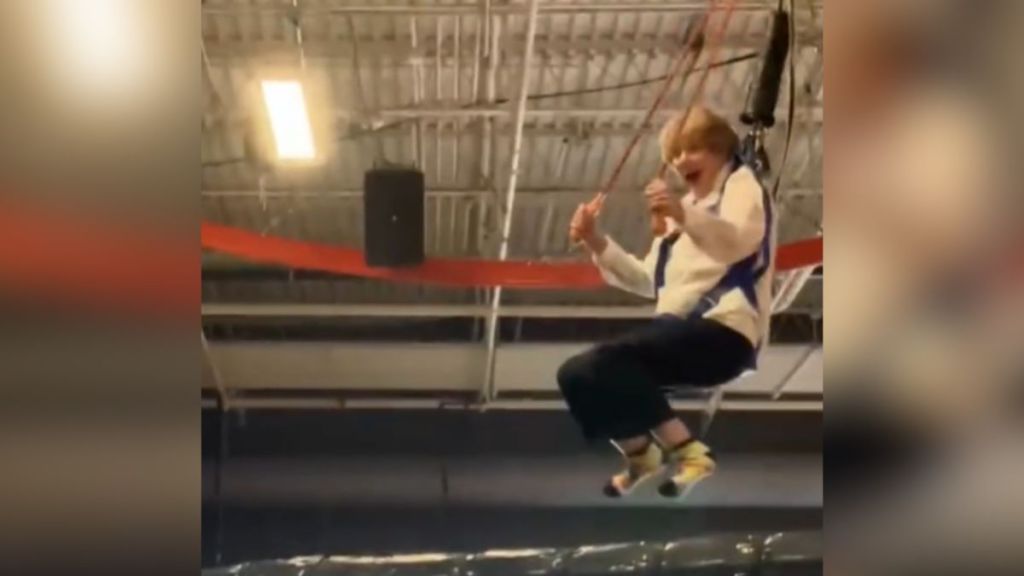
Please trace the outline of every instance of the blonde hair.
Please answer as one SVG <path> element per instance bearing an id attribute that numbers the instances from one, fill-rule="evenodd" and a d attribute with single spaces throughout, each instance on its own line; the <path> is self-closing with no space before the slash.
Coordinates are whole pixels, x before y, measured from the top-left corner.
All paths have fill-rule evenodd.
<path id="1" fill-rule="evenodd" d="M 663 162 L 670 163 L 685 150 L 707 150 L 723 158 L 729 158 L 735 154 L 739 147 L 739 137 L 724 118 L 701 106 L 692 106 L 688 115 L 684 112 L 678 114 L 666 123 L 659 136 Z"/>

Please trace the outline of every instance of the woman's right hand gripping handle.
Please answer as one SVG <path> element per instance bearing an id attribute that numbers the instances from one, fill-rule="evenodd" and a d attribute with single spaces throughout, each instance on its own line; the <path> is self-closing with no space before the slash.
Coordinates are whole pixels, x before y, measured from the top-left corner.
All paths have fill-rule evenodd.
<path id="1" fill-rule="evenodd" d="M 602 207 L 604 200 L 603 196 L 599 196 L 590 202 L 579 205 L 570 223 L 569 236 L 571 241 L 575 244 L 582 243 L 587 249 L 596 254 L 602 254 L 607 244 L 607 240 L 599 233 L 596 221 Z"/>

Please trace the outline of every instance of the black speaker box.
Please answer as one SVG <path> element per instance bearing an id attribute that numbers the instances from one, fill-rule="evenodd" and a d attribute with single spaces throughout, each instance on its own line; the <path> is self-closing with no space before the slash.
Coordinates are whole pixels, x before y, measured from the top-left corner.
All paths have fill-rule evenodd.
<path id="1" fill-rule="evenodd" d="M 365 259 L 368 266 L 391 268 L 417 266 L 425 260 L 424 237 L 424 221 L 425 189 L 423 173 L 413 168 L 374 168 L 366 173 L 364 179 L 364 237 Z"/>

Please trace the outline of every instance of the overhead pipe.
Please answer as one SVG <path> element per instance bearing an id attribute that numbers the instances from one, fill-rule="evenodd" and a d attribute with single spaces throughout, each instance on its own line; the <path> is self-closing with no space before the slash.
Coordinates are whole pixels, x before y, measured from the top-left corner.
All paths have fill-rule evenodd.
<path id="1" fill-rule="evenodd" d="M 585 4 L 576 4 L 561 2 L 546 3 L 540 10 L 547 14 L 634 13 L 659 13 L 702 12 L 706 10 L 708 4 L 702 0 L 686 0 L 682 1 L 645 2 L 641 3 L 629 2 L 593 2 Z M 407 16 L 417 15 L 443 16 L 472 14 L 479 11 L 478 5 L 470 3 L 445 5 L 365 5 L 331 6 L 307 10 L 312 14 L 344 14 L 375 15 L 398 14 Z M 207 14 L 277 13 L 283 9 L 275 6 L 203 6 L 203 12 Z M 752 12 L 765 10 L 764 3 L 757 1 L 737 2 L 735 10 Z M 495 14 L 522 14 L 523 10 L 519 4 L 494 6 L 491 11 Z M 815 1 L 819 6 L 823 3 Z"/>

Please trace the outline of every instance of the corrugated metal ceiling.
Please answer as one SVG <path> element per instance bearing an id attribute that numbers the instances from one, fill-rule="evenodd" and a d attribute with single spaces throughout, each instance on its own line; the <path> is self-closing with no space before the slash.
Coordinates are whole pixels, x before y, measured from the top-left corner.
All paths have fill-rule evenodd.
<path id="1" fill-rule="evenodd" d="M 204 3 L 203 38 L 207 95 L 203 121 L 203 206 L 205 218 L 270 234 L 352 246 L 362 245 L 362 182 L 364 170 L 381 161 L 418 165 L 428 179 L 427 250 L 433 256 L 492 257 L 497 253 L 498 213 L 510 166 L 514 111 L 509 102 L 520 89 L 526 30 L 525 2 L 423 1 L 419 2 L 337 1 L 279 1 L 211 0 Z M 677 50 L 687 22 L 703 9 L 705 2 L 558 2 L 543 2 L 536 35 L 533 67 L 528 71 L 529 95 L 509 257 L 554 260 L 580 257 L 568 249 L 565 230 L 574 207 L 600 187 L 637 128 Z M 798 37 L 795 135 L 783 187 L 781 240 L 801 238 L 817 232 L 821 211 L 821 5 L 796 2 Z M 247 158 L 244 141 L 252 116 L 259 112 L 250 96 L 255 82 L 267 75 L 301 73 L 312 103 L 324 113 L 316 128 L 327 133 L 331 145 L 322 168 L 280 170 Z M 647 221 L 637 192 L 658 168 L 654 130 L 648 128 L 613 197 L 605 226 L 631 249 L 642 250 L 647 241 Z M 763 49 L 773 3 L 740 2 L 715 62 L 745 57 Z M 300 290 L 265 279 L 243 293 L 247 301 L 374 301 L 382 290 L 359 290 L 359 282 L 318 280 L 326 288 Z M 748 59 L 712 69 L 702 102 L 737 119 L 759 61 Z M 207 260 L 206 299 L 233 299 L 230 279 L 217 280 L 215 270 L 226 265 L 221 258 Z M 780 113 L 780 122 L 767 143 L 772 159 L 780 158 L 786 117 Z M 662 118 L 689 100 L 695 81 L 671 97 Z M 393 298 L 417 300 L 429 289 L 395 285 Z M 453 301 L 466 301 L 460 291 L 440 291 Z M 574 302 L 577 294 L 535 296 Z M 779 108 L 787 109 L 785 90 Z M 609 293 L 608 302 L 623 301 Z"/>

